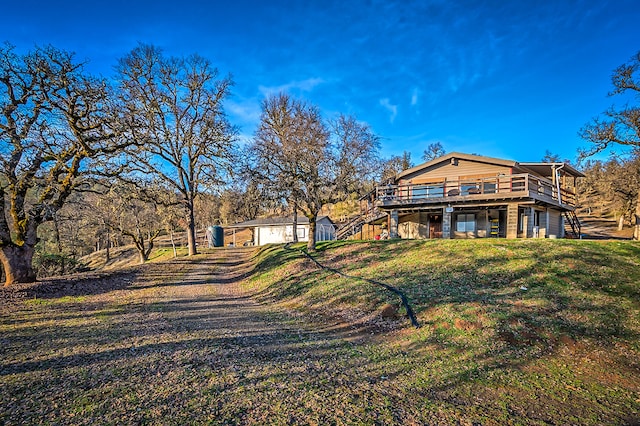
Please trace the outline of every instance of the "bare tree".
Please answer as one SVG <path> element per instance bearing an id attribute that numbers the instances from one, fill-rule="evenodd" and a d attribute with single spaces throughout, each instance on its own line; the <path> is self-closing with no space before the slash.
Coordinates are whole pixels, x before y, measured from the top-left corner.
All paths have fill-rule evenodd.
<path id="1" fill-rule="evenodd" d="M 612 81 L 614 89 L 609 95 L 632 95 L 634 101 L 620 108 L 613 106 L 580 130 L 580 136 L 593 144 L 590 148 L 580 151 L 580 157 L 583 158 L 605 150 L 613 145 L 619 145 L 636 148 L 640 148 L 640 106 L 638 102 L 640 98 L 640 50 L 626 63 L 617 68 L 612 75 Z M 640 201 L 637 196 L 635 202 L 634 239 L 640 239 Z"/>
<path id="2" fill-rule="evenodd" d="M 561 157 L 557 154 L 552 153 L 549 149 L 545 150 L 545 153 L 541 161 L 547 163 L 551 163 L 562 162 L 562 161 Z"/>
<path id="3" fill-rule="evenodd" d="M 0 50 L 0 196 L 4 210 L 0 216 L 0 257 L 6 276 L 5 286 L 17 282 L 30 282 L 36 279 L 32 264 L 34 250 L 38 240 L 37 230 L 40 225 L 51 220 L 73 192 L 85 185 L 90 177 L 104 170 L 112 158 L 131 142 L 118 138 L 116 111 L 106 82 L 85 75 L 81 64 L 75 62 L 72 54 L 50 47 L 38 48 L 24 55 L 17 55 L 11 46 L 3 46 Z"/>
<path id="4" fill-rule="evenodd" d="M 241 221 L 255 219 L 265 208 L 265 200 L 261 190 L 256 182 L 250 180 L 244 187 L 238 184 L 230 186 L 223 191 L 219 197 L 219 218 L 221 223 L 225 225 Z"/>
<path id="5" fill-rule="evenodd" d="M 232 83 L 230 78 L 217 79 L 218 73 L 208 60 L 196 55 L 185 58 L 165 57 L 157 47 L 141 45 L 119 61 L 119 72 L 123 99 L 130 109 L 130 137 L 140 143 L 140 148 L 131 153 L 132 162 L 140 173 L 151 173 L 180 194 L 187 216 L 189 255 L 196 254 L 194 202 L 203 187 L 220 185 L 228 167 L 236 131 L 229 123 L 223 111 L 223 101 L 228 95 Z"/>
<path id="6" fill-rule="evenodd" d="M 580 182 L 580 193 L 583 194 L 582 205 L 591 211 L 592 207 L 598 206 L 602 209 L 612 210 L 618 214 L 618 221 L 619 231 L 623 228 L 625 221 L 633 222 L 635 206 L 640 186 L 640 150 L 634 150 L 631 156 L 617 157 L 613 156 L 606 161 L 588 161 L 584 164 L 583 171 L 587 177 Z"/>
<path id="7" fill-rule="evenodd" d="M 249 150 L 249 155 L 255 162 L 250 169 L 251 180 L 255 185 L 268 188 L 266 194 L 270 195 L 273 201 L 280 199 L 285 200 L 293 214 L 293 241 L 297 243 L 297 224 L 298 198 L 300 194 L 300 184 L 304 172 L 303 163 L 308 160 L 304 157 L 315 155 L 309 151 L 309 145 L 303 145 L 299 135 L 303 135 L 302 127 L 306 118 L 311 119 L 311 115 L 316 114 L 315 129 L 307 129 L 315 134 L 306 135 L 315 139 L 321 144 L 327 140 L 327 133 L 316 109 L 307 112 L 308 106 L 300 101 L 293 99 L 287 94 L 282 93 L 276 96 L 269 97 L 263 101 L 261 118 L 254 141 Z M 316 149 L 315 154 L 320 155 Z"/>
<path id="8" fill-rule="evenodd" d="M 152 188 L 144 187 L 139 183 L 135 185 L 120 182 L 110 186 L 105 194 L 100 197 L 98 205 L 102 207 L 102 214 L 97 214 L 110 230 L 118 233 L 132 241 L 138 253 L 141 264 L 145 263 L 154 247 L 154 243 L 156 239 L 166 227 L 159 210 L 162 205 L 170 203 L 162 203 L 165 197 L 160 188 Z"/>
<path id="9" fill-rule="evenodd" d="M 424 150 L 422 158 L 425 161 L 430 161 L 443 156 L 446 152 L 441 142 L 436 142 L 428 145 L 426 150 Z"/>
<path id="10" fill-rule="evenodd" d="M 395 178 L 395 176 L 401 172 L 415 166 L 411 160 L 411 153 L 405 150 L 402 155 L 398 156 L 393 156 L 385 160 L 382 160 L 380 169 L 381 171 L 379 178 L 382 182 L 386 182 Z"/>
<path id="11" fill-rule="evenodd" d="M 261 121 L 251 149 L 254 156 L 256 173 L 263 177 L 263 182 L 271 182 L 275 192 L 294 202 L 295 209 L 299 209 L 310 221 L 308 250 L 314 251 L 316 244 L 316 225 L 317 217 L 323 205 L 347 198 L 349 194 L 362 188 L 363 182 L 372 177 L 379 143 L 378 137 L 372 133 L 368 126 L 358 122 L 352 117 L 342 115 L 327 125 L 314 105 L 292 99 L 285 93 L 264 100 Z"/>

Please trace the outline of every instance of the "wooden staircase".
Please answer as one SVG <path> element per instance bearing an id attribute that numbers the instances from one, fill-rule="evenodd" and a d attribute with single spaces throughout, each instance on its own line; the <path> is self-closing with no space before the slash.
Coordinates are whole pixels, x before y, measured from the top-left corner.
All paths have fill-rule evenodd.
<path id="1" fill-rule="evenodd" d="M 336 235 L 336 239 L 342 240 L 354 235 L 360 231 L 365 222 L 364 215 L 357 215 L 348 221 L 337 230 Z"/>
<path id="2" fill-rule="evenodd" d="M 380 211 L 376 208 L 365 211 L 361 211 L 361 213 L 352 217 L 336 231 L 336 239 L 347 239 L 361 231 L 363 226 L 374 222 L 386 217 L 386 213 Z"/>
<path id="3" fill-rule="evenodd" d="M 564 213 L 566 220 L 569 225 L 569 229 L 566 229 L 566 235 L 568 238 L 581 239 L 581 224 L 579 219 L 574 211 L 565 211 Z"/>

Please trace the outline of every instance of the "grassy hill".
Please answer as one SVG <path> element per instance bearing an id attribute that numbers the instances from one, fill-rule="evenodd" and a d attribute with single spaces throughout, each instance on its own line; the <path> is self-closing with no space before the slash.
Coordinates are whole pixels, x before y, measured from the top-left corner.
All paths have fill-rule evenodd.
<path id="1" fill-rule="evenodd" d="M 396 286 L 408 295 L 422 327 L 412 328 L 401 310 L 394 315 L 397 297 L 381 287 L 321 270 L 298 250 L 275 246 L 256 249 L 252 263 L 247 261 L 252 249 L 206 249 L 202 255 L 149 264 L 112 273 L 90 273 L 4 289 L 0 295 L 0 424 L 187 424 L 518 425 L 525 424 L 640 425 L 640 243 L 625 241 L 520 240 L 323 242 L 316 259 L 354 276 L 367 277 Z"/>
<path id="2" fill-rule="evenodd" d="M 411 328 L 401 309 L 397 320 L 381 318 L 384 305 L 397 304 L 397 297 L 383 289 L 360 280 L 342 278 L 331 272 L 319 270 L 297 251 L 275 246 L 264 248 L 256 256 L 256 273 L 244 285 L 265 301 L 300 310 L 322 322 L 335 321 L 337 326 L 354 327 L 353 331 L 376 335 L 377 345 L 368 346 L 370 366 L 390 381 L 387 398 L 402 401 L 410 406 L 424 406 L 425 411 L 481 420 L 482 424 L 512 423 L 514 418 L 528 419 L 526 424 L 636 424 L 640 419 L 640 244 L 626 241 L 500 240 L 334 242 L 322 244 L 315 258 L 322 263 L 352 275 L 374 279 L 396 286 L 408 296 L 422 326 L 418 329 Z"/>

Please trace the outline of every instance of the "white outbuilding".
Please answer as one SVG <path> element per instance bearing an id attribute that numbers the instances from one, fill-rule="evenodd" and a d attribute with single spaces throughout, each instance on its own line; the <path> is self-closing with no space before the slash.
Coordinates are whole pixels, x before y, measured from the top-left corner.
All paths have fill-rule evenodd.
<path id="1" fill-rule="evenodd" d="M 252 245 L 259 246 L 274 243 L 284 243 L 293 241 L 293 217 L 276 217 L 256 219 L 235 224 L 226 228 L 251 228 L 253 236 Z M 316 223 L 316 241 L 336 240 L 336 227 L 328 216 L 318 216 Z M 297 229 L 298 241 L 309 241 L 309 221 L 307 217 L 299 215 L 297 219 Z"/>

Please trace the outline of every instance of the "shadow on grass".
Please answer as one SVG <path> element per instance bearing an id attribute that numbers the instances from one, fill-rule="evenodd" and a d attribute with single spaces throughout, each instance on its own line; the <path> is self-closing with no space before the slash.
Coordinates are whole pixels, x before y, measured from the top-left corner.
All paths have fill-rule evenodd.
<path id="1" fill-rule="evenodd" d="M 461 363 L 446 380 L 455 384 L 480 375 L 487 377 L 495 369 L 517 369 L 557 352 L 564 345 L 588 339 L 603 346 L 632 345 L 639 340 L 637 310 L 640 305 L 640 270 L 640 246 L 632 243 L 573 241 L 405 241 L 320 243 L 317 255 L 320 262 L 351 274 L 382 281 L 396 286 L 406 293 L 427 330 L 416 334 L 414 348 L 433 346 Z M 337 304 L 368 305 L 371 310 L 387 300 L 382 291 L 336 278 L 327 273 L 299 267 L 276 279 L 267 277 L 259 295 L 273 301 L 293 298 L 321 310 L 330 310 Z M 290 260 L 287 253 L 274 251 L 268 265 L 272 267 Z M 442 393 L 448 385 L 432 387 Z M 320 286 L 324 292 L 312 292 Z"/>
<path id="2" fill-rule="evenodd" d="M 272 421 L 311 423 L 310 417 L 296 418 L 296 411 L 320 416 L 313 421 L 336 423 L 335 412 L 348 412 L 353 420 L 366 424 L 400 424 L 406 419 L 433 423 L 425 404 L 442 403 L 453 419 L 475 404 L 472 398 L 457 393 L 460 385 L 488 379 L 495 370 L 516 370 L 557 351 L 563 335 L 575 340 L 592 338 L 606 346 L 614 340 L 635 341 L 640 337 L 630 323 L 628 304 L 638 304 L 637 271 L 638 247 L 582 243 L 454 242 L 385 241 L 374 243 L 325 243 L 318 246 L 319 261 L 343 270 L 396 285 L 408 295 L 426 327 L 414 335 L 414 345 L 403 349 L 351 342 L 363 330 L 346 323 L 332 322 L 303 326 L 305 317 L 292 316 L 273 306 L 256 307 L 251 296 L 183 295 L 186 286 L 219 285 L 246 278 L 265 281 L 254 296 L 265 301 L 281 302 L 302 298 L 309 292 L 311 308 L 328 311 L 336 304 L 348 303 L 373 309 L 389 296 L 382 290 L 338 278 L 310 267 L 300 254 L 274 245 L 254 253 L 255 268 L 229 257 L 178 262 L 171 271 L 150 264 L 125 287 L 134 297 L 105 306 L 90 300 L 39 310 L 25 320 L 14 318 L 2 319 L 9 331 L 2 336 L 0 380 L 5 380 L 4 395 L 25 392 L 25 385 L 43 383 L 60 387 L 56 400 L 73 400 L 73 389 L 88 389 L 118 380 L 137 384 L 154 398 L 123 404 L 132 412 L 166 404 L 191 408 L 198 403 L 172 400 L 175 396 L 156 395 L 154 390 L 171 378 L 170 387 L 183 388 L 190 382 L 192 397 L 214 395 L 224 400 L 225 414 L 217 413 L 216 422 L 240 420 L 259 407 L 272 416 Z M 145 290 L 175 291 L 179 298 L 145 300 Z M 14 420 L 34 407 L 25 405 L 2 406 Z M 283 402 L 287 418 L 276 417 Z M 312 293 L 319 288 L 336 292 L 325 294 Z M 231 272 L 215 276 L 218 266 Z M 539 422 L 550 421 L 540 413 Z M 489 404 L 486 410 L 500 411 Z"/>
<path id="3" fill-rule="evenodd" d="M 37 299 L 53 299 L 67 296 L 72 297 L 102 294 L 112 291 L 124 289 L 130 286 L 140 275 L 140 267 L 135 267 L 116 272 L 100 273 L 84 273 L 62 277 L 40 280 L 34 283 L 24 284 L 17 284 L 10 287 L 6 287 L 0 288 L 0 304 L 12 300 Z"/>

